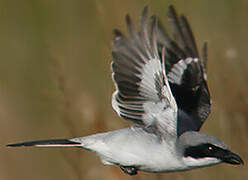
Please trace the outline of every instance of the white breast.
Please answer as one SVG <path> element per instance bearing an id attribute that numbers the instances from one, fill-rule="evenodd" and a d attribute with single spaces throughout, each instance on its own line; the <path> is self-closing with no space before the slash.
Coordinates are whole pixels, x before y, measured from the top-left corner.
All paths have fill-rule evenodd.
<path id="1" fill-rule="evenodd" d="M 128 128 L 120 130 L 99 134 L 92 136 L 88 136 L 88 142 L 90 140 L 96 142 L 87 147 L 87 148 L 97 152 L 101 159 L 104 164 L 111 165 L 136 166 L 141 170 L 151 172 L 160 172 L 173 171 L 177 169 L 185 168 L 180 160 L 177 155 L 174 142 L 164 141 L 166 140 L 161 141 L 155 134 L 149 133 L 145 131 L 140 128 Z"/>

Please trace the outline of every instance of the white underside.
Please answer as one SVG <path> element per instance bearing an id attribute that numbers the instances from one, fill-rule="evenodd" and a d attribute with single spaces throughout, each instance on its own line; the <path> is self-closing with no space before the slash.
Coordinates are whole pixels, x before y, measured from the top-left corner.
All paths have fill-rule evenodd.
<path id="1" fill-rule="evenodd" d="M 209 166 L 217 164 L 221 162 L 221 161 L 215 158 L 208 157 L 206 158 L 199 159 L 195 159 L 191 157 L 189 157 L 181 159 L 183 160 L 185 165 L 186 163 L 189 168 L 190 169 L 197 168 L 205 166 Z"/>
<path id="2" fill-rule="evenodd" d="M 175 146 L 175 142 L 170 142 L 168 139 L 160 141 L 157 136 L 151 133 L 147 133 L 140 128 L 125 128 L 127 129 L 122 129 L 105 133 L 97 134 L 80 138 L 70 139 L 76 142 L 81 142 L 83 147 L 89 150 L 96 152 L 99 156 L 104 164 L 109 165 L 135 166 L 144 171 L 151 172 L 163 172 L 178 171 L 185 170 L 218 163 L 209 159 L 200 161 L 192 159 L 183 159 L 181 155 L 178 154 Z"/>

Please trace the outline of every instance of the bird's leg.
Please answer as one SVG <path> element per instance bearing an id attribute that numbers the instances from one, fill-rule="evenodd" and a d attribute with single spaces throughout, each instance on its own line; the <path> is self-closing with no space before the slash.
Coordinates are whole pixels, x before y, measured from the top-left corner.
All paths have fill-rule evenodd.
<path id="1" fill-rule="evenodd" d="M 137 173 L 137 168 L 133 166 L 120 166 L 121 170 L 125 173 L 129 175 L 136 175 Z"/>

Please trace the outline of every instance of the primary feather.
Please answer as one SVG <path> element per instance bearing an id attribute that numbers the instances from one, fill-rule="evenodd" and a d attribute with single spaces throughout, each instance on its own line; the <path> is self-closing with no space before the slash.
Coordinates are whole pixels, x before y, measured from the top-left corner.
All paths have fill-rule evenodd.
<path id="1" fill-rule="evenodd" d="M 127 27 L 130 36 L 130 40 L 123 36 L 119 31 L 115 31 L 115 36 L 113 42 L 113 50 L 112 54 L 113 60 L 112 65 L 113 77 L 116 87 L 116 91 L 113 95 L 112 100 L 112 106 L 119 116 L 125 119 L 133 121 L 135 123 L 149 127 L 153 127 L 165 134 L 169 134 L 174 135 L 176 132 L 177 106 L 169 85 L 164 62 L 163 59 L 159 55 L 157 37 L 157 21 L 155 17 L 150 24 L 148 24 L 147 13 L 147 8 L 144 8 L 141 18 L 140 24 L 141 28 L 139 33 L 134 29 L 132 22 L 129 16 L 126 17 Z M 151 31 L 149 33 L 149 26 L 151 27 Z"/>

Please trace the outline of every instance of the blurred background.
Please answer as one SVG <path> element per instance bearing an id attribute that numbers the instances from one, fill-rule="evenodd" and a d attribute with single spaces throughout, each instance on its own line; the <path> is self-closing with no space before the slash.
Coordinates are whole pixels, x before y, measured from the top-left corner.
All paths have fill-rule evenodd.
<path id="1" fill-rule="evenodd" d="M 208 0 L 203 1 L 189 0 L 128 0 L 124 1 L 116 0 L 18 0 L 0 0 L 0 145 L 0 180 L 30 179 L 41 180 L 64 180 L 69 179 L 82 180 L 87 179 L 98 180 L 125 180 L 129 179 L 140 180 L 157 180 L 166 179 L 170 180 L 219 179 L 248 179 L 248 97 L 247 93 L 248 85 L 248 0 Z M 113 28 L 118 28 L 126 32 L 124 17 L 128 12 L 136 23 L 144 6 L 149 5 L 150 14 L 157 14 L 165 24 L 168 4 L 174 4 L 178 12 L 183 13 L 188 17 L 197 41 L 199 50 L 204 40 L 209 42 L 208 80 L 213 102 L 212 113 L 204 125 L 202 131 L 220 138 L 235 152 L 241 155 L 245 162 L 245 166 L 234 166 L 223 164 L 211 167 L 185 172 L 161 174 L 152 174 L 140 172 L 137 176 L 131 177 L 125 174 L 117 167 L 103 166 L 94 153 L 78 149 L 68 148 L 64 149 L 56 148 L 49 149 L 43 148 L 6 148 L 5 144 L 29 140 L 82 136 L 95 133 L 126 127 L 131 124 L 119 118 L 113 111 L 111 105 L 111 96 L 114 89 L 111 77 L 110 65 L 111 61 L 111 41 Z"/>

